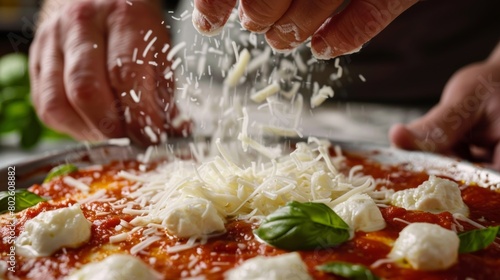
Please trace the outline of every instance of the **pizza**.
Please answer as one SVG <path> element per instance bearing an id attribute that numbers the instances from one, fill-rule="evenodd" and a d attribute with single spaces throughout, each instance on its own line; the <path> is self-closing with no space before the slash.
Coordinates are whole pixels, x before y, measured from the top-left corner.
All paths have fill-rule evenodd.
<path id="1" fill-rule="evenodd" d="M 500 194 L 498 183 L 489 178 L 465 179 L 460 172 L 450 175 L 450 170 L 434 169 L 409 161 L 396 164 L 382 162 L 376 159 L 376 149 L 371 154 L 351 152 L 327 141 L 311 138 L 310 141 L 272 147 L 272 153 L 281 148 L 279 156 L 268 158 L 241 155 L 217 141 L 209 148 L 204 145 L 190 145 L 189 151 L 179 153 L 174 149 L 153 160 L 147 152 L 136 159 L 113 161 L 103 165 L 76 166 L 69 164 L 63 165 L 50 172 L 46 180 L 25 190 L 8 189 L 1 198 L 4 213 L 0 217 L 0 230 L 3 241 L 0 245 L 0 279 L 500 279 L 500 244 L 498 236 L 500 221 Z M 211 149 L 217 152 L 208 155 L 204 152 Z M 477 168 L 466 172 L 477 174 Z"/>

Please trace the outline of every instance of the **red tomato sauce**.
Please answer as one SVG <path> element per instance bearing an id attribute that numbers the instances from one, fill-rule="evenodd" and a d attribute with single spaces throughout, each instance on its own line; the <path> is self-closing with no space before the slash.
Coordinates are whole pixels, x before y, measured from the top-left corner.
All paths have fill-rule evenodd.
<path id="1" fill-rule="evenodd" d="M 227 232 L 193 248 L 176 253 L 167 253 L 166 248 L 174 245 L 180 240 L 167 233 L 137 256 L 168 279 L 176 279 L 194 274 L 205 275 L 207 279 L 223 279 L 224 272 L 250 258 L 261 255 L 271 256 L 288 252 L 263 244 L 254 237 L 253 232 L 257 225 L 239 221 L 229 221 L 226 226 Z M 82 205 L 82 210 L 86 218 L 92 223 L 90 240 L 85 245 L 75 249 L 61 249 L 49 257 L 31 259 L 16 255 L 15 273 L 7 273 L 7 279 L 62 279 L 75 269 L 90 261 L 91 258 L 99 260 L 112 253 L 128 251 L 141 241 L 142 229 L 129 236 L 125 242 L 116 243 L 103 249 L 109 242 L 109 238 L 127 230 L 119 225 L 122 221 L 130 222 L 134 216 L 125 214 L 103 201 L 96 201 Z M 447 212 L 435 214 L 389 206 L 380 209 L 388 227 L 380 231 L 368 233 L 356 232 L 355 237 L 337 247 L 300 252 L 310 274 L 317 279 L 343 279 L 317 270 L 316 266 L 332 261 L 342 261 L 364 265 L 368 267 L 380 259 L 385 259 L 399 233 L 406 225 L 405 221 L 434 223 L 451 230 L 456 222 L 451 214 Z M 497 237 L 497 241 L 485 249 L 474 253 L 460 255 L 457 263 L 447 270 L 432 272 L 418 271 L 390 262 L 371 268 L 377 276 L 386 279 L 464 279 L 468 277 L 476 279 L 500 279 L 500 242 Z M 16 215 L 15 234 L 19 235 L 27 221 L 35 217 L 41 212 L 66 207 L 77 202 L 72 196 L 78 193 L 74 188 L 65 184 L 60 177 L 49 183 L 33 186 L 30 190 L 42 196 L 50 196 L 53 200 L 49 202 L 43 202 Z M 108 197 L 122 198 L 124 194 L 129 193 L 132 183 L 116 176 L 119 170 L 138 170 L 139 163 L 132 161 L 109 164 L 102 169 L 79 171 L 69 174 L 75 178 L 88 178 L 93 191 L 104 188 Z M 472 185 L 463 189 L 462 197 L 470 209 L 470 218 L 484 225 L 500 225 L 500 192 Z M 429 178 L 426 173 L 410 171 L 403 166 L 385 166 L 353 156 L 347 156 L 347 166 L 362 164 L 364 173 L 390 182 L 389 187 L 398 190 L 416 187 Z M 10 231 L 8 215 L 2 215 L 0 219 L 0 232 L 4 238 Z M 0 243 L 0 258 L 7 261 L 10 244 Z M 475 228 L 466 222 L 460 222 L 466 231 Z"/>

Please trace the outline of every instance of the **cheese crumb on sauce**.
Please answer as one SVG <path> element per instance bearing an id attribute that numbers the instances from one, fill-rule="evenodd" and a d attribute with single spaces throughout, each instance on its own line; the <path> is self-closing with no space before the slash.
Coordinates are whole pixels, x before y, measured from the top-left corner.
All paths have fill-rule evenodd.
<path id="1" fill-rule="evenodd" d="M 304 280 L 314 279 L 309 274 L 306 266 L 298 253 L 294 252 L 281 255 L 269 257 L 259 256 L 247 260 L 240 265 L 226 272 L 225 277 L 226 280 L 287 280 L 291 279 Z"/>
<path id="2" fill-rule="evenodd" d="M 134 280 L 143 279 L 148 280 L 161 279 L 162 277 L 155 271 L 138 258 L 128 255 L 120 254 L 116 254 L 110 256 L 99 262 L 86 264 L 81 268 L 70 275 L 66 280 Z"/>
<path id="3" fill-rule="evenodd" d="M 77 248 L 89 240 L 91 235 L 91 223 L 85 217 L 79 205 L 75 205 L 68 207 L 40 213 L 40 214 L 25 223 L 24 229 L 16 240 L 16 252 L 20 255 L 26 257 L 32 257 L 49 256 L 56 251 L 62 248 Z"/>
<path id="4" fill-rule="evenodd" d="M 404 228 L 400 233 L 398 239 L 395 241 L 394 246 L 388 256 L 390 260 L 399 261 L 406 261 L 415 269 L 428 271 L 443 270 L 447 269 L 456 263 L 458 257 L 459 239 L 455 232 L 444 228 L 438 225 L 427 223 L 412 223 Z"/>
<path id="5" fill-rule="evenodd" d="M 380 230 L 385 228 L 386 224 L 380 210 L 371 197 L 365 194 L 358 194 L 351 197 L 347 200 L 339 204 L 333 208 L 334 212 L 338 215 L 348 224 L 351 231 L 359 231 L 370 232 Z"/>
<path id="6" fill-rule="evenodd" d="M 466 216 L 468 215 L 468 208 L 462 199 L 460 190 L 457 183 L 431 175 L 429 179 L 416 188 L 412 189 L 408 189 L 396 192 L 392 196 L 392 205 L 404 208 L 408 210 L 419 210 L 433 213 L 450 212 L 454 214 L 459 213 Z"/>

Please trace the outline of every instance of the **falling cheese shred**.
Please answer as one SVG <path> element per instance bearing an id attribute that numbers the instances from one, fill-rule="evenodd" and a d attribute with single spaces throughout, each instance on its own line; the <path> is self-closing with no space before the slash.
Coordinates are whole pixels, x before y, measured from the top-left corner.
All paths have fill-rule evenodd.
<path id="1" fill-rule="evenodd" d="M 249 52 L 247 49 L 243 49 L 239 55 L 238 60 L 234 67 L 229 73 L 227 77 L 224 82 L 225 85 L 229 87 L 233 87 L 237 86 L 241 78 L 244 74 L 251 57 Z"/>
<path id="2" fill-rule="evenodd" d="M 322 88 L 317 91 L 315 91 L 311 97 L 311 108 L 313 108 L 317 107 L 322 104 L 325 100 L 334 96 L 334 92 L 332 88 L 329 86 L 323 86 Z"/>
<path id="3" fill-rule="evenodd" d="M 254 102 L 261 103 L 267 99 L 265 98 L 267 98 L 279 92 L 280 91 L 280 87 L 278 83 L 274 82 L 273 83 L 266 87 L 261 90 L 258 91 L 251 95 L 250 97 Z"/>

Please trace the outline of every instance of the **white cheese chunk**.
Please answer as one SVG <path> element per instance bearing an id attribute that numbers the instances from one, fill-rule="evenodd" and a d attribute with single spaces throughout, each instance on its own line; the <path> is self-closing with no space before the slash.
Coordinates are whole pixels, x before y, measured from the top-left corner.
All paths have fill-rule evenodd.
<path id="1" fill-rule="evenodd" d="M 366 194 L 356 194 L 345 201 L 337 205 L 333 208 L 334 212 L 340 216 L 349 226 L 351 230 L 358 231 L 370 232 L 383 229 L 386 225 L 385 221 L 379 209 L 371 197 Z"/>
<path id="2" fill-rule="evenodd" d="M 396 206 L 404 208 L 408 210 L 417 210 L 435 213 L 439 213 L 447 211 L 454 213 L 459 213 L 467 216 L 468 212 L 468 208 L 462 200 L 461 193 L 456 183 L 452 181 L 431 175 L 429 179 L 416 188 L 404 190 L 396 192 L 392 195 L 392 204 Z"/>
<path id="3" fill-rule="evenodd" d="M 66 280 L 130 280 L 145 279 L 143 280 L 161 279 L 157 272 L 148 266 L 138 258 L 128 255 L 116 254 L 118 255 L 112 255 L 101 261 L 94 263 L 90 263 L 84 266 L 70 275 Z"/>
<path id="4" fill-rule="evenodd" d="M 287 280 L 291 279 L 304 280 L 312 279 L 312 277 L 308 274 L 306 266 L 297 252 L 290 253 L 271 257 L 258 256 L 246 261 L 239 266 L 230 270 L 225 273 L 225 279 L 228 280 L 276 280 Z"/>
<path id="5" fill-rule="evenodd" d="M 407 261 L 414 269 L 430 271 L 437 270 L 443 270 L 449 268 L 456 262 L 458 257 L 459 239 L 456 233 L 450 230 L 444 228 L 438 225 L 427 223 L 412 223 L 403 229 L 400 233 L 388 257 L 395 261 Z"/>
<path id="6" fill-rule="evenodd" d="M 181 238 L 186 238 L 196 236 L 204 236 L 216 232 L 221 232 L 225 231 L 224 220 L 219 214 L 211 202 L 205 199 L 196 198 L 188 199 L 176 204 L 170 212 L 165 220 L 165 224 L 168 231 Z"/>
<path id="7" fill-rule="evenodd" d="M 71 248 L 76 248 L 88 241 L 91 235 L 91 224 L 84 216 L 78 204 L 69 207 L 58 209 L 41 213 L 31 220 L 25 222 L 24 230 L 16 240 L 16 250 L 19 255 L 29 257 L 49 256 L 56 251 L 64 247 Z"/>

